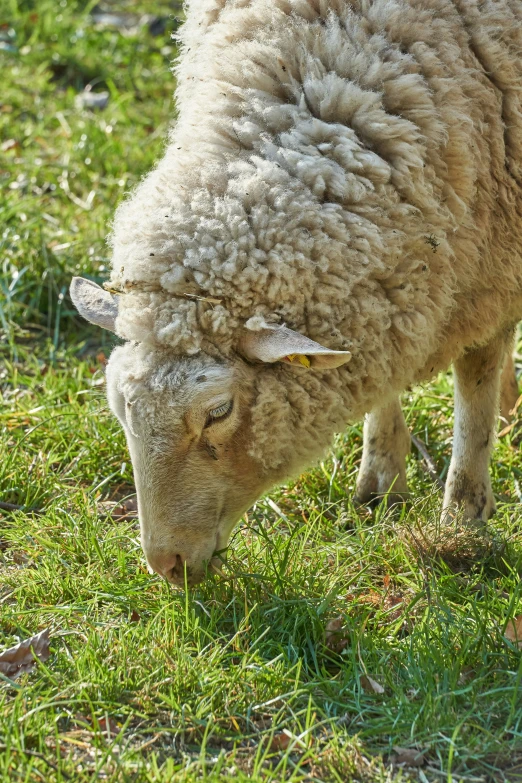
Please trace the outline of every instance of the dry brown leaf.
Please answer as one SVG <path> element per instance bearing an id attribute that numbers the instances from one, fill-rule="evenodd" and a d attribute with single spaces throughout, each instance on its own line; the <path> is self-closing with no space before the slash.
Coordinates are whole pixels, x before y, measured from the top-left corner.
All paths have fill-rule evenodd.
<path id="1" fill-rule="evenodd" d="M 377 591 L 371 590 L 365 593 L 348 593 L 345 597 L 346 601 L 351 604 L 355 604 L 355 607 L 350 607 L 350 609 L 355 608 L 359 605 L 368 605 L 376 607 L 381 603 L 382 596 Z"/>
<path id="2" fill-rule="evenodd" d="M 129 519 L 137 517 L 137 501 L 136 497 L 132 497 L 120 502 L 108 500 L 99 502 L 97 505 L 99 514 L 110 516 L 113 520 L 120 521 L 125 519 Z"/>
<path id="3" fill-rule="evenodd" d="M 12 556 L 13 562 L 17 565 L 21 566 L 26 565 L 30 565 L 32 562 L 28 555 L 21 551 L 13 551 Z"/>
<path id="4" fill-rule="evenodd" d="M 498 438 L 501 438 L 510 433 L 518 423 L 517 421 L 514 421 L 503 428 L 498 434 Z"/>
<path id="5" fill-rule="evenodd" d="M 381 594 L 374 590 L 370 590 L 366 593 L 358 596 L 358 603 L 366 604 L 377 607 L 381 602 L 382 598 Z"/>
<path id="6" fill-rule="evenodd" d="M 516 414 L 518 409 L 522 403 L 522 393 L 517 399 L 514 406 L 509 412 L 509 414 L 513 416 L 514 415 Z"/>
<path id="7" fill-rule="evenodd" d="M 36 658 L 44 662 L 50 657 L 49 642 L 49 632 L 47 628 L 45 630 L 0 653 L 0 672 L 12 679 L 25 672 L 29 671 L 34 667 Z"/>
<path id="8" fill-rule="evenodd" d="M 522 614 L 517 616 L 512 620 L 509 621 L 504 632 L 504 637 L 508 640 L 514 644 L 520 649 L 522 649 Z"/>
<path id="9" fill-rule="evenodd" d="M 394 622 L 400 618 L 404 613 L 404 596 L 399 592 L 392 591 L 390 577 L 384 577 L 383 581 L 386 591 L 384 594 L 371 590 L 363 594 L 358 594 L 350 593 L 346 595 L 346 600 L 351 604 L 350 611 L 356 610 L 360 607 L 371 607 L 375 610 L 381 609 L 387 613 L 385 620 L 387 622 Z"/>
<path id="10" fill-rule="evenodd" d="M 295 743 L 295 749 L 305 749 L 312 746 L 314 742 L 314 738 L 310 736 L 303 738 L 294 735 L 288 730 L 284 729 L 284 730 L 275 734 L 272 738 L 270 743 L 269 750 L 273 752 L 279 752 L 284 751 L 289 747 L 291 743 Z"/>
<path id="11" fill-rule="evenodd" d="M 292 739 L 290 735 L 284 731 L 274 734 L 270 743 L 270 750 L 274 752 L 285 751 L 288 747 Z"/>
<path id="12" fill-rule="evenodd" d="M 93 720 L 92 716 L 86 716 L 81 713 L 74 714 L 73 729 L 66 733 L 71 738 L 89 739 L 96 730 L 98 730 L 111 738 L 119 734 L 122 728 L 112 716 L 104 716 L 98 719 Z M 65 738 L 62 735 L 61 739 Z"/>
<path id="13" fill-rule="evenodd" d="M 138 622 L 141 620 L 141 616 L 136 609 L 134 609 L 131 614 L 130 618 L 131 622 Z"/>
<path id="14" fill-rule="evenodd" d="M 120 733 L 120 728 L 114 718 L 110 717 L 104 717 L 100 719 L 99 718 L 98 723 L 99 727 L 102 732 L 112 738 Z"/>
<path id="15" fill-rule="evenodd" d="M 367 675 L 362 675 L 360 678 L 361 685 L 365 691 L 379 694 L 383 694 L 385 691 L 384 687 L 379 684 L 376 680 Z"/>
<path id="16" fill-rule="evenodd" d="M 349 645 L 349 639 L 346 638 L 346 631 L 343 627 L 343 619 L 339 617 L 332 620 L 328 621 L 325 627 L 325 644 L 327 648 L 336 653 L 340 653 Z"/>
<path id="17" fill-rule="evenodd" d="M 133 497 L 125 500 L 115 506 L 111 513 L 112 518 L 116 520 L 128 519 L 137 517 L 137 497 Z"/>
<path id="18" fill-rule="evenodd" d="M 383 609 L 389 612 L 387 619 L 390 622 L 394 622 L 400 618 L 403 614 L 403 597 L 399 594 L 388 593 L 385 597 L 383 605 Z"/>
<path id="19" fill-rule="evenodd" d="M 424 752 L 415 748 L 405 748 L 394 746 L 393 750 L 395 754 L 393 758 L 393 763 L 398 764 L 404 764 L 411 767 L 421 767 L 425 762 Z"/>

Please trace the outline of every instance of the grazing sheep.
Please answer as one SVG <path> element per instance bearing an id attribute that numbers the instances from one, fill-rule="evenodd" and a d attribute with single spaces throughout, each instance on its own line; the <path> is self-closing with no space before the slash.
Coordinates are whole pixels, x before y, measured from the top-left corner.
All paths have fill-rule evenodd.
<path id="1" fill-rule="evenodd" d="M 107 375 L 109 403 L 125 429 L 135 473 L 143 547 L 151 567 L 175 583 L 197 582 L 216 550 L 224 549 L 237 518 L 266 490 L 302 470 L 325 451 L 337 430 L 368 413 L 357 493 L 362 501 L 389 490 L 406 491 L 405 458 L 411 442 L 397 397 L 408 385 L 429 379 L 453 363 L 455 371 L 455 434 L 443 508 L 462 507 L 467 517 L 485 520 L 495 508 L 487 469 L 498 411 L 499 376 L 522 310 L 522 2 L 511 0 L 191 0 L 182 33 L 176 95 L 179 117 L 162 160 L 117 212 L 112 239 L 113 263 L 110 293 L 81 278 L 74 278 L 70 295 L 82 316 L 127 340 L 111 355 Z"/>

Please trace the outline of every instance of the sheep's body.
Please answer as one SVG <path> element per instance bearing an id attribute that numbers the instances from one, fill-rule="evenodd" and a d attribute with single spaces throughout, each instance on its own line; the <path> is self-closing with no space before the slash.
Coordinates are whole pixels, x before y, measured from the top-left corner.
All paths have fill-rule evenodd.
<path id="1" fill-rule="evenodd" d="M 193 353 L 210 344 L 227 356 L 245 322 L 254 329 L 257 315 L 270 322 L 283 322 L 331 348 L 351 349 L 354 359 L 320 390 L 316 379 L 296 379 L 306 396 L 334 397 L 327 437 L 349 417 L 357 418 L 391 394 L 444 368 L 470 345 L 486 341 L 521 317 L 522 245 L 522 154 L 521 93 L 522 7 L 521 3 L 436 0 L 359 2 L 308 0 L 202 0 L 190 3 L 177 75 L 179 118 L 162 161 L 116 214 L 112 285 L 130 292 L 121 300 L 117 331 L 126 338 L 164 345 L 178 354 Z M 221 300 L 219 304 L 187 298 L 185 294 Z"/>
<path id="2" fill-rule="evenodd" d="M 177 93 L 179 117 L 162 160 L 118 211 L 114 225 L 112 286 L 120 291 L 116 332 L 142 345 L 120 362 L 120 389 L 142 389 L 175 357 L 204 356 L 237 364 L 243 333 L 282 323 L 328 348 L 353 353 L 349 364 L 324 372 L 308 372 L 282 363 L 256 369 L 245 449 L 272 482 L 301 469 L 325 449 L 334 433 L 369 410 L 386 406 L 397 418 L 394 396 L 455 361 L 465 376 L 481 383 L 480 362 L 488 362 L 496 379 L 510 331 L 522 315 L 522 9 L 521 0 L 191 0 L 183 29 Z M 385 457 L 395 446 L 395 428 L 382 435 L 385 413 L 368 422 L 368 433 L 382 432 L 380 454 L 364 453 L 362 476 L 373 489 L 402 471 Z M 488 387 L 483 438 L 489 455 L 497 386 Z M 464 439 L 475 417 L 469 415 L 470 389 L 461 383 Z M 498 361 L 479 351 L 468 361 L 466 350 L 497 345 Z M 461 503 L 463 479 L 448 499 Z M 484 499 L 479 517 L 494 508 Z M 481 494 L 485 474 L 471 491 Z"/>

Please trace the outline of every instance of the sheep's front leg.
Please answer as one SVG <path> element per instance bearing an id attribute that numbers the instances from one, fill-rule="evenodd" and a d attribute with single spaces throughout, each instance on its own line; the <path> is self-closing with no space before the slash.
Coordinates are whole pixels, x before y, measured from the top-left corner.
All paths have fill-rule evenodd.
<path id="1" fill-rule="evenodd" d="M 495 512 L 495 504 L 488 470 L 491 450 L 493 445 L 499 406 L 500 379 L 507 348 L 511 345 L 512 334 L 504 334 L 484 347 L 469 350 L 454 364 L 454 397 L 455 413 L 453 451 L 446 484 L 443 506 L 443 518 L 461 508 L 465 518 L 485 521 Z"/>
<path id="2" fill-rule="evenodd" d="M 356 500 L 362 504 L 382 496 L 391 489 L 392 493 L 388 498 L 389 502 L 398 502 L 403 499 L 401 493 L 407 493 L 406 468 L 406 457 L 410 449 L 410 435 L 404 419 L 399 400 L 397 399 L 386 406 L 371 412 L 365 419 L 363 431 L 363 454 L 356 487 Z"/>

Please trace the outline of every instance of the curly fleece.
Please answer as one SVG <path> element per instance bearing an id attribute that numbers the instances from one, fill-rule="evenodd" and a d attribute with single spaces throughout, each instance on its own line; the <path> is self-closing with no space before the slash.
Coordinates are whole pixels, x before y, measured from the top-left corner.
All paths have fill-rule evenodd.
<path id="1" fill-rule="evenodd" d="M 122 337 L 184 356 L 204 352 L 232 358 L 244 327 L 256 330 L 263 322 L 284 323 L 332 349 L 352 351 L 352 362 L 338 369 L 312 375 L 285 366 L 264 374 L 252 420 L 261 440 L 267 417 L 288 405 L 308 424 L 322 414 L 324 437 L 393 394 L 447 366 L 469 346 L 484 343 L 522 316 L 522 2 L 513 0 L 191 0 L 181 34 L 176 97 L 179 116 L 162 160 L 117 212 L 114 225 L 112 286 L 122 291 L 116 329 Z"/>

